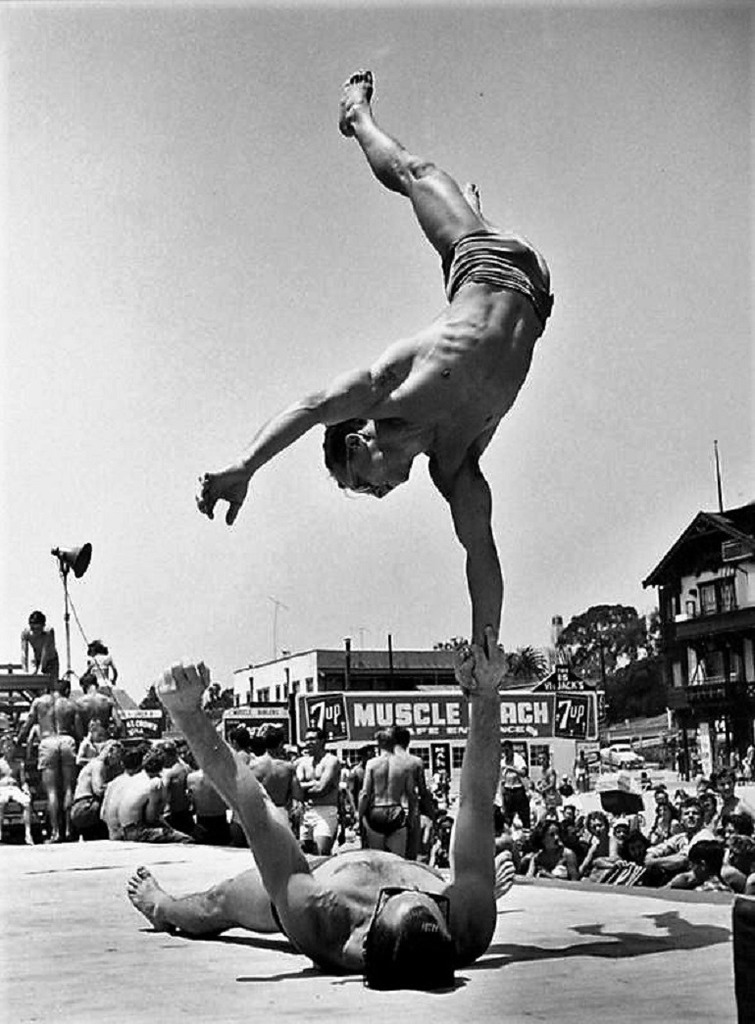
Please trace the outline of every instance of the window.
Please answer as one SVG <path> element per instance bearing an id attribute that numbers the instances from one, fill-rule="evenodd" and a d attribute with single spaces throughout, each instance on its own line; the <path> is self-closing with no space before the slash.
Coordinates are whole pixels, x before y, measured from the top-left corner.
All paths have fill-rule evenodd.
<path id="1" fill-rule="evenodd" d="M 314 692 L 315 688 L 314 687 L 314 681 L 312 677 L 307 677 L 305 680 L 305 692 L 310 693 Z"/>
<path id="2" fill-rule="evenodd" d="M 452 746 L 451 751 L 451 765 L 452 769 L 461 769 L 465 746 Z"/>
<path id="3" fill-rule="evenodd" d="M 429 747 L 416 745 L 418 746 L 411 745 L 411 753 L 418 757 L 422 760 L 423 767 L 426 772 L 430 771 L 430 751 Z"/>
<path id="4" fill-rule="evenodd" d="M 734 579 L 729 576 L 704 583 L 699 585 L 700 614 L 704 616 L 729 612 L 736 610 L 737 606 Z"/>
<path id="5" fill-rule="evenodd" d="M 269 702 L 270 698 L 270 692 L 269 688 L 263 688 L 258 691 L 257 698 L 257 702 Z"/>

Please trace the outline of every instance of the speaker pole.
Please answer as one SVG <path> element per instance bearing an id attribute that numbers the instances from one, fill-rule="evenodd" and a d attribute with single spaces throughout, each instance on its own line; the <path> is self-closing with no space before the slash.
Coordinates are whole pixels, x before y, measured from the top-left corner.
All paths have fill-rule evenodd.
<path id="1" fill-rule="evenodd" d="M 59 559 L 60 572 L 63 584 L 64 594 L 64 621 L 66 641 L 66 666 L 67 668 L 66 677 L 70 683 L 71 665 L 70 623 L 69 597 L 68 588 L 68 576 L 69 566 L 61 559 Z"/>

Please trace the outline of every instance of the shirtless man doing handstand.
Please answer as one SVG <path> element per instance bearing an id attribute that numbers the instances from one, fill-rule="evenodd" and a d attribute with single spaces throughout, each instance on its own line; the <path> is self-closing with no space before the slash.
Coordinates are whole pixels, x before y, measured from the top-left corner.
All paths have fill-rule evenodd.
<path id="1" fill-rule="evenodd" d="M 234 523 L 254 473 L 316 425 L 325 425 L 325 464 L 340 487 L 380 498 L 408 479 L 415 456 L 427 454 L 431 478 L 450 509 L 456 533 L 466 553 L 466 572 L 472 608 L 472 640 L 480 645 L 486 625 L 499 631 L 503 592 L 502 575 L 491 525 L 491 492 L 478 464 L 498 425 L 512 405 L 527 375 L 535 343 L 543 331 L 552 306 L 549 271 L 543 258 L 520 236 L 494 229 L 481 214 L 477 189 L 471 184 L 463 192 L 449 175 L 427 160 L 411 155 L 375 123 L 371 107 L 373 80 L 370 71 L 354 74 L 344 86 L 340 111 L 340 132 L 357 140 L 375 177 L 388 189 L 408 198 L 422 230 L 441 257 L 449 305 L 427 329 L 390 345 L 370 368 L 347 372 L 326 387 L 298 400 L 263 426 L 242 458 L 221 471 L 201 476 L 198 509 L 212 519 L 217 501 L 228 501 L 226 524 Z"/>
<path id="2" fill-rule="evenodd" d="M 178 930 L 194 936 L 213 935 L 236 926 L 259 932 L 283 931 L 295 948 L 327 972 L 364 973 L 366 983 L 377 988 L 451 988 L 455 969 L 473 962 L 486 951 L 496 926 L 493 807 L 500 757 L 500 706 L 497 688 L 506 667 L 491 627 L 486 632 L 486 647 L 470 646 L 458 671 L 469 695 L 469 730 L 461 774 L 458 813 L 450 848 L 450 882 L 428 866 L 379 850 L 353 850 L 309 864 L 292 832 L 278 821 L 271 801 L 248 768 L 239 763 L 200 707 L 210 674 L 204 665 L 176 665 L 164 673 L 156 690 L 213 785 L 240 817 L 257 867 L 204 893 L 175 898 L 164 892 L 145 868 L 140 868 L 127 886 L 131 901 L 158 930 Z"/>

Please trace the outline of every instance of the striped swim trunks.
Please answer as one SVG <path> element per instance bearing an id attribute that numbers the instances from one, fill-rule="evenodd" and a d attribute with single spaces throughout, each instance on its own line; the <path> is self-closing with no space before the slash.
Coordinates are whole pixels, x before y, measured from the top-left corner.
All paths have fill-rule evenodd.
<path id="1" fill-rule="evenodd" d="M 447 297 L 450 303 L 464 284 L 471 282 L 487 284 L 495 288 L 513 290 L 525 295 L 531 302 L 544 327 L 551 312 L 554 300 L 550 290 L 550 280 L 547 268 L 532 249 L 519 239 L 488 231 L 477 231 L 458 239 L 443 261 L 443 270 Z"/>

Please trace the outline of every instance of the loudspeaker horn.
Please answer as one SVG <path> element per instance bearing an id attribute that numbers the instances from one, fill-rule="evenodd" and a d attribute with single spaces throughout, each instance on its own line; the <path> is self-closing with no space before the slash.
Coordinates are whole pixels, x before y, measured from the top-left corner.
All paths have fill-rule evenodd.
<path id="1" fill-rule="evenodd" d="M 51 553 L 59 560 L 61 571 L 65 573 L 71 570 L 76 578 L 83 576 L 89 566 L 92 554 L 92 547 L 91 543 L 86 543 L 80 547 L 69 549 L 54 548 Z"/>

